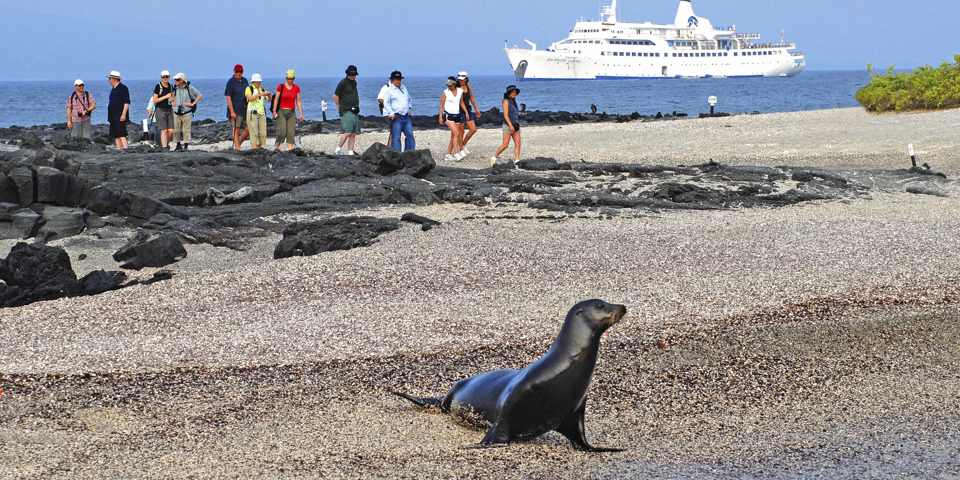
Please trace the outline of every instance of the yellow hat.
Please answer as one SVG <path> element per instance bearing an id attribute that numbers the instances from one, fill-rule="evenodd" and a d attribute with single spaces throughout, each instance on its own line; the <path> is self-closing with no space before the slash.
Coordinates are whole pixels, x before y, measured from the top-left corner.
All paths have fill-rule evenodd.
<path id="1" fill-rule="evenodd" d="M 295 71 L 291 69 L 286 71 L 286 78 L 295 78 Z"/>

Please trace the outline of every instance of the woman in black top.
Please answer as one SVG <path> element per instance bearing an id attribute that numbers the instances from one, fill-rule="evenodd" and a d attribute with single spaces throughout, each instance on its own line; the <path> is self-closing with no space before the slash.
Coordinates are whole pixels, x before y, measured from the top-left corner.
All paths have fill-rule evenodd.
<path id="1" fill-rule="evenodd" d="M 516 86 L 510 84 L 507 88 L 503 96 L 502 108 L 504 117 L 504 123 L 501 130 L 503 137 L 503 143 L 497 150 L 495 155 L 491 159 L 491 167 L 495 164 L 498 156 L 508 148 L 511 137 L 514 142 L 515 163 L 519 163 L 521 143 L 520 126 L 518 120 L 518 111 L 516 97 L 520 91 Z"/>
<path id="2" fill-rule="evenodd" d="M 472 136 L 476 133 L 477 129 L 475 121 L 481 114 L 474 97 L 472 88 L 469 84 L 469 79 L 466 71 L 460 71 L 457 78 L 459 88 L 463 91 L 463 102 L 466 108 L 460 112 L 462 116 L 460 127 L 459 125 L 462 150 L 465 156 L 470 154 L 465 146 Z M 466 129 L 469 129 L 469 133 L 464 136 Z M 476 113 L 472 112 L 476 109 Z"/>

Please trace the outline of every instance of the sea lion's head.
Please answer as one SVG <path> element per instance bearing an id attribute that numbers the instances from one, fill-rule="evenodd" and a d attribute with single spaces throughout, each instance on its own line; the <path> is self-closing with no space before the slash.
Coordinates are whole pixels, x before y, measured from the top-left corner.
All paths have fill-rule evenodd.
<path id="1" fill-rule="evenodd" d="M 571 311 L 574 315 L 583 318 L 593 329 L 600 328 L 604 330 L 619 322 L 626 313 L 626 307 L 623 305 L 608 303 L 598 299 L 594 299 L 581 302 L 574 306 Z"/>

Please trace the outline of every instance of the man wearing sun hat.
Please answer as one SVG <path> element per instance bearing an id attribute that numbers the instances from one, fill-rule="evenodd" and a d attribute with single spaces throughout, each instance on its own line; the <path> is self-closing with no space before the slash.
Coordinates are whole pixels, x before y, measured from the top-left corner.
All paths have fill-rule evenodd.
<path id="1" fill-rule="evenodd" d="M 400 137 L 402 132 L 404 136 L 404 147 L 407 152 L 416 148 L 413 133 L 411 114 L 412 110 L 412 101 L 406 88 L 402 83 L 403 77 L 401 71 L 393 71 L 390 77 L 391 84 L 384 97 L 384 114 L 392 120 L 391 133 L 391 147 L 399 151 L 401 146 Z"/>
<path id="2" fill-rule="evenodd" d="M 196 105 L 204 96 L 186 80 L 185 74 L 181 72 L 174 76 L 175 85 L 174 94 L 171 104 L 174 112 L 174 128 L 173 141 L 177 143 L 176 150 L 187 150 L 191 141 L 192 122 L 196 109 Z M 181 147 L 181 140 L 183 144 Z"/>
<path id="3" fill-rule="evenodd" d="M 130 97 L 128 88 L 121 83 L 122 79 L 118 71 L 111 71 L 108 80 L 112 87 L 109 99 L 108 108 L 108 120 L 110 127 L 110 138 L 114 139 L 116 147 L 122 152 L 127 148 L 127 135 L 126 122 L 130 104 Z"/>
<path id="4" fill-rule="evenodd" d="M 76 138 L 84 137 L 82 138 L 92 139 L 92 120 L 91 112 L 97 108 L 95 101 L 90 93 L 85 91 L 85 87 L 84 83 L 81 79 L 77 79 L 74 84 L 76 91 L 71 94 L 66 104 L 67 116 L 67 126 L 71 131 L 71 137 Z"/>
<path id="5" fill-rule="evenodd" d="M 246 119 L 247 103 L 245 95 L 245 89 L 249 86 L 249 82 L 243 75 L 244 70 L 242 65 L 238 64 L 234 66 L 234 76 L 226 82 L 225 95 L 228 108 L 227 113 L 227 118 L 233 128 L 233 132 L 234 148 L 239 150 L 242 144 L 249 136 L 249 131 L 246 125 Z"/>

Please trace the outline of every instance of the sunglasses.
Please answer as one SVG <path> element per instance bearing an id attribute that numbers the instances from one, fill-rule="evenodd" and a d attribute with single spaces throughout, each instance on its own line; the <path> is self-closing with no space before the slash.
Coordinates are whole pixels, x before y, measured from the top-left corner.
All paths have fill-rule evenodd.
<path id="1" fill-rule="evenodd" d="M 79 85 L 74 85 L 77 87 L 84 87 L 84 84 L 77 84 Z"/>
<path id="2" fill-rule="evenodd" d="M 169 74 L 168 76 L 163 76 L 160 78 L 170 78 Z"/>

